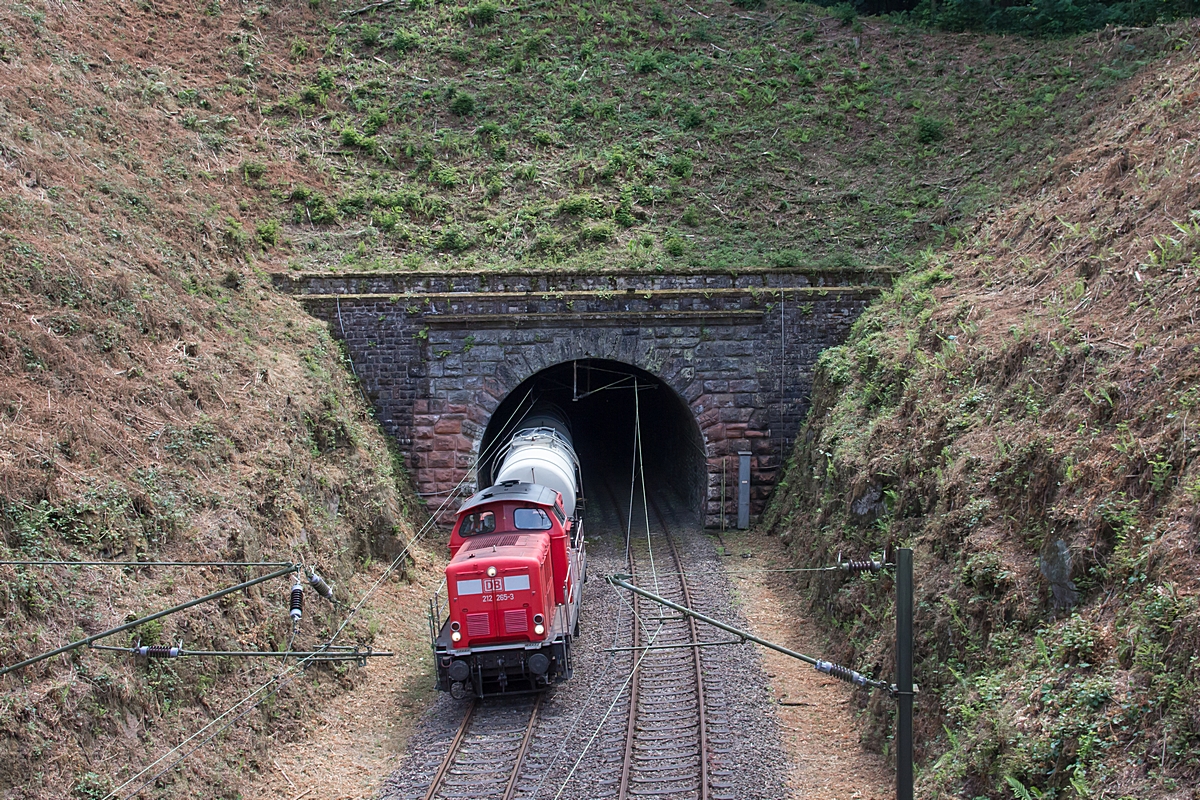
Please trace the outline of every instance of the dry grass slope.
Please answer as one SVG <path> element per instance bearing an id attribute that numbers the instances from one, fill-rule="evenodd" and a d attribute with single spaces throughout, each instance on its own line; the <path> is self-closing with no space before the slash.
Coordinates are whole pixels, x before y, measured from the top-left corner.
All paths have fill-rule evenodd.
<path id="1" fill-rule="evenodd" d="M 272 227 L 256 227 L 256 196 L 244 165 L 269 147 L 254 109 L 225 77 L 241 74 L 235 44 L 249 15 L 160 0 L 150 4 L 9 3 L 0 13 L 0 300 L 0 558 L 300 560 L 317 564 L 344 587 L 366 558 L 389 557 L 408 532 L 392 457 L 327 331 L 270 289 Z M 137 664 L 123 656 L 77 651 L 0 679 L 0 796 L 14 798 L 98 797 L 264 681 L 278 666 L 228 660 Z M 0 661 L 6 664 L 246 578 L 244 571 L 5 568 L 0 566 Z M 299 729 L 301 705 L 352 683 L 353 674 L 318 668 L 161 782 L 175 794 L 235 798 L 246 775 L 262 768 L 266 732 L 285 740 Z M 286 644 L 285 578 L 139 630 L 143 643 L 184 641 L 196 649 L 273 649 Z M 337 618 L 320 612 L 306 621 L 299 645 L 316 644 Z M 346 635 L 369 640 L 375 627 L 363 616 Z M 304 10 L 269 38 L 287 42 L 286 25 L 304 25 Z"/>
<path id="2" fill-rule="evenodd" d="M 1200 584 L 1197 580 L 1200 485 L 1200 440 L 1194 415 L 1200 398 L 1200 332 L 1195 317 L 1200 281 L 1200 104 L 1195 23 L 1172 28 L 1188 45 L 1141 77 L 1118 102 L 1099 111 L 1082 147 L 1058 161 L 1034 196 L 982 221 L 954 252 L 932 255 L 859 322 L 850 343 L 823 356 L 821 388 L 772 521 L 806 562 L 906 541 L 917 556 L 922 791 L 930 796 L 1191 798 L 1200 775 Z M 870 671 L 890 673 L 889 581 L 817 580 L 802 583 L 813 603 L 835 625 L 847 658 Z M 885 705 L 877 705 L 874 744 L 883 747 L 889 729 Z"/>

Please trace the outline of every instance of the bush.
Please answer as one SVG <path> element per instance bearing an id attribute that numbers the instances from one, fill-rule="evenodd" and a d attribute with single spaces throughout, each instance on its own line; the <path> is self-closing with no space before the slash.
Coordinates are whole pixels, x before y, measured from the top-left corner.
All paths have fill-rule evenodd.
<path id="1" fill-rule="evenodd" d="M 945 121 L 935 118 L 922 116 L 918 116 L 916 120 L 917 130 L 917 139 L 920 144 L 932 144 L 941 141 L 945 138 Z"/>
<path id="2" fill-rule="evenodd" d="M 222 237 L 226 245 L 232 250 L 239 253 L 244 251 L 248 242 L 249 238 L 241 222 L 232 217 L 226 217 Z"/>
<path id="3" fill-rule="evenodd" d="M 1198 12 L 1195 0 L 1061 0 L 940 0 L 936 4 L 936 14 L 932 13 L 930 0 L 922 0 L 910 14 L 914 18 L 932 23 L 934 27 L 955 31 L 1017 32 L 1037 36 L 1055 37 L 1069 35 L 1110 25 L 1119 26 L 1144 27 L 1194 15 Z"/>
<path id="4" fill-rule="evenodd" d="M 392 49 L 401 54 L 407 53 L 416 49 L 421 45 L 421 39 L 417 34 L 402 30 L 398 30 L 394 33 L 391 44 Z"/>
<path id="5" fill-rule="evenodd" d="M 382 31 L 378 25 L 370 24 L 363 24 L 360 29 L 360 42 L 365 47 L 375 47 L 380 43 Z"/>
<path id="6" fill-rule="evenodd" d="M 685 179 L 691 177 L 693 170 L 693 162 L 687 155 L 678 155 L 670 159 L 668 165 L 668 169 L 671 174 L 677 177 Z"/>
<path id="7" fill-rule="evenodd" d="M 607 223 L 599 223 L 594 225 L 586 226 L 579 233 L 580 238 L 582 242 L 604 243 L 610 241 L 615 237 L 615 230 L 611 224 Z"/>
<path id="8" fill-rule="evenodd" d="M 309 220 L 314 224 L 331 224 L 337 222 L 338 218 L 337 211 L 325 196 L 306 187 L 298 187 L 292 191 L 289 199 L 295 206 L 293 213 L 293 221 L 299 224 Z"/>
<path id="9" fill-rule="evenodd" d="M 459 116 L 465 117 L 473 115 L 476 109 L 476 102 L 473 96 L 464 92 L 457 92 L 451 101 L 449 107 L 451 112 Z"/>
<path id="10" fill-rule="evenodd" d="M 487 25 L 494 21 L 499 9 L 497 5 L 489 0 L 486 0 L 468 9 L 467 14 L 469 18 L 479 25 Z"/>
<path id="11" fill-rule="evenodd" d="M 467 249 L 471 246 L 471 242 L 463 232 L 457 228 L 452 227 L 445 230 L 439 238 L 437 245 L 438 250 L 449 252 L 460 252 Z"/>
<path id="12" fill-rule="evenodd" d="M 842 26 L 851 26 L 857 18 L 857 11 L 854 5 L 844 2 L 831 7 L 830 11 L 833 16 L 838 19 Z"/>
<path id="13" fill-rule="evenodd" d="M 615 221 L 623 227 L 631 227 L 635 225 L 637 221 L 633 213 L 634 204 L 632 190 L 626 186 L 621 192 L 619 204 L 614 214 Z"/>
<path id="14" fill-rule="evenodd" d="M 372 136 L 388 123 L 389 119 L 387 112 L 379 110 L 374 110 L 368 114 L 363 126 L 364 130 L 367 135 Z"/>
<path id="15" fill-rule="evenodd" d="M 346 127 L 341 132 L 341 141 L 344 146 L 349 146 L 358 147 L 368 151 L 373 152 L 375 147 L 375 143 L 374 139 L 359 132 L 351 127 Z"/>
<path id="16" fill-rule="evenodd" d="M 652 52 L 636 53 L 630 63 L 630 67 L 635 73 L 644 74 L 648 74 L 660 71 L 660 64 L 656 53 Z"/>
<path id="17" fill-rule="evenodd" d="M 270 219 L 256 225 L 256 238 L 261 246 L 265 249 L 269 247 L 273 247 L 277 245 L 279 240 L 280 224 L 278 220 Z"/>
<path id="18" fill-rule="evenodd" d="M 251 160 L 247 160 L 242 162 L 240 169 L 245 183 L 250 184 L 260 181 L 265 175 L 267 171 L 267 166 L 263 163 Z"/>
<path id="19" fill-rule="evenodd" d="M 453 188 L 458 185 L 460 179 L 457 170 L 453 167 L 448 166 L 439 168 L 431 172 L 431 180 L 434 184 L 443 188 Z"/>
<path id="20" fill-rule="evenodd" d="M 77 778 L 72 791 L 72 796 L 84 800 L 98 800 L 109 795 L 112 787 L 110 779 L 93 772 L 87 772 Z"/>
<path id="21" fill-rule="evenodd" d="M 601 204 L 598 199 L 589 195 L 574 195 L 560 202 L 558 210 L 560 214 L 574 216 L 584 216 L 595 217 L 600 215 Z"/>
<path id="22" fill-rule="evenodd" d="M 701 110 L 694 107 L 689 107 L 680 114 L 679 119 L 679 123 L 681 128 L 690 130 L 699 127 L 704 124 L 704 116 Z"/>

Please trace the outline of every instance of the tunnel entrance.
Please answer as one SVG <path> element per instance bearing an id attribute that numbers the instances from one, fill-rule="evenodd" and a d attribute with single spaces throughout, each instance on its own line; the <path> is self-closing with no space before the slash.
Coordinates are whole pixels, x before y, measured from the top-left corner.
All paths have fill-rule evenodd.
<path id="1" fill-rule="evenodd" d="M 671 387 L 647 371 L 622 362 L 602 359 L 583 359 L 564 362 L 536 373 L 511 391 L 492 414 L 480 444 L 481 457 L 477 467 L 479 487 L 490 486 L 506 440 L 521 427 L 522 420 L 536 405 L 551 403 L 568 419 L 581 467 L 584 496 L 606 481 L 611 488 L 629 489 L 635 456 L 637 424 L 640 419 L 642 457 L 647 477 L 659 491 L 671 491 L 680 506 L 701 515 L 707 486 L 707 463 L 703 439 L 691 408 Z"/>

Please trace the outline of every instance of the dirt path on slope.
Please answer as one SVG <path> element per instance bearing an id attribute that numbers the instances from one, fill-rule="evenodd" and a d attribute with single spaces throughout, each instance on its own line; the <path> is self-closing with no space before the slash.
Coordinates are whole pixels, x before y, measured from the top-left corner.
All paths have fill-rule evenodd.
<path id="1" fill-rule="evenodd" d="M 809 665 L 763 647 L 763 660 L 776 700 L 783 741 L 793 768 L 789 780 L 795 800 L 885 800 L 894 796 L 894 775 L 882 756 L 861 749 L 851 686 L 814 671 Z M 808 621 L 793 590 L 789 588 L 788 573 L 765 571 L 793 566 L 779 539 L 755 534 L 726 532 L 723 537 L 729 557 L 725 563 L 742 608 L 755 634 L 805 654 L 821 657 L 823 639 L 817 627 Z"/>

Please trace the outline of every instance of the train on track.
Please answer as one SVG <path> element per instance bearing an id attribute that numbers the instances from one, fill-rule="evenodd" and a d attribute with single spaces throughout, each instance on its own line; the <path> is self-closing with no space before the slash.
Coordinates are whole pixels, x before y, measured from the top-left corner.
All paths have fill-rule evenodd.
<path id="1" fill-rule="evenodd" d="M 475 493 L 460 506 L 449 542 L 451 557 L 444 586 L 430 602 L 430 625 L 438 689 L 463 697 L 538 691 L 572 676 L 571 647 L 579 632 L 579 615 L 586 570 L 579 463 L 567 419 L 556 408 L 547 406 L 531 410 L 497 458 L 494 485 Z"/>

